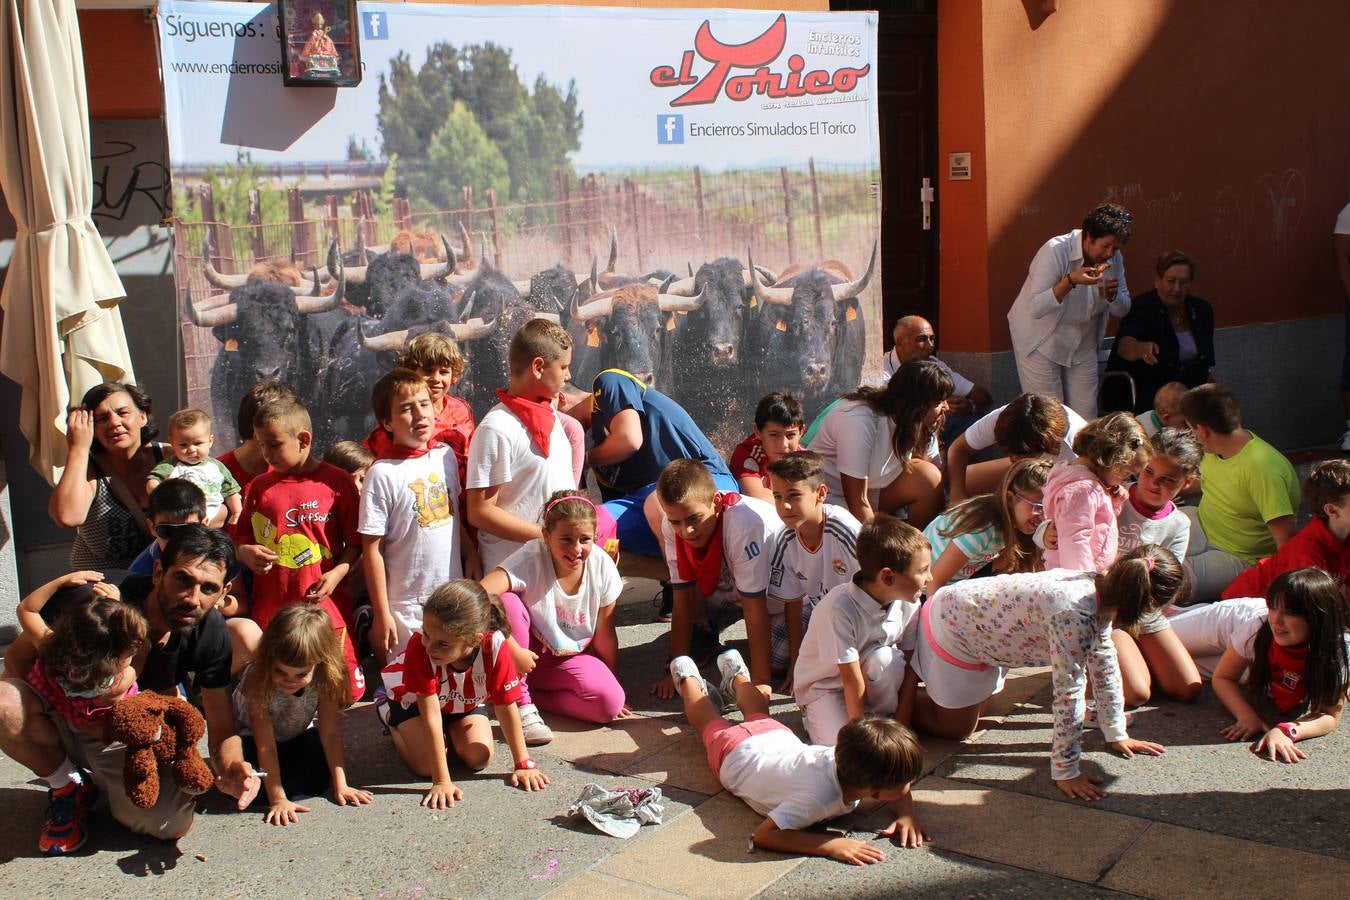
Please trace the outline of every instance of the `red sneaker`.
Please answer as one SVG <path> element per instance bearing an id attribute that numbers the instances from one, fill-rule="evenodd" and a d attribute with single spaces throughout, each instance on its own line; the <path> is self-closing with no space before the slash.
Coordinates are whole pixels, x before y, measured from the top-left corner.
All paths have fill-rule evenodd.
<path id="1" fill-rule="evenodd" d="M 49 789 L 49 804 L 45 813 L 44 824 L 39 837 L 39 848 L 41 852 L 53 855 L 63 855 L 73 853 L 83 846 L 89 836 L 86 822 L 89 812 L 97 797 L 97 788 L 91 784 L 73 782 L 60 789 Z"/>

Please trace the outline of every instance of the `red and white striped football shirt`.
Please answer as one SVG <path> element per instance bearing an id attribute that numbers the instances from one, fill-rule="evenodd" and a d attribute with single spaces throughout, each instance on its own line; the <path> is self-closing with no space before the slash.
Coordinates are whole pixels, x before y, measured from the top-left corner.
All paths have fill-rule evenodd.
<path id="1" fill-rule="evenodd" d="M 421 633 L 413 634 L 405 651 L 382 670 L 382 677 L 390 702 L 399 704 L 406 709 L 412 707 L 420 696 L 438 695 L 443 713 L 456 714 L 472 711 L 486 702 L 501 705 L 517 702 L 522 694 L 522 683 L 509 653 L 504 651 L 505 638 L 499 631 L 488 632 L 466 667 L 462 669 L 433 664 L 426 651 Z"/>

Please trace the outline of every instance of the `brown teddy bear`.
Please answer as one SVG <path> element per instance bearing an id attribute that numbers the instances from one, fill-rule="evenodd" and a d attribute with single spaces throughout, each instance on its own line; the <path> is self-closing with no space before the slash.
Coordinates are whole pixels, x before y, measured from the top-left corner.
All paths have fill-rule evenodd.
<path id="1" fill-rule="evenodd" d="M 127 746 L 124 767 L 124 785 L 129 799 L 139 808 L 151 808 L 157 801 L 160 787 L 159 767 L 169 767 L 176 782 L 187 792 L 197 794 L 205 791 L 214 783 L 214 775 L 197 751 L 197 743 L 205 733 L 205 723 L 200 713 L 189 703 L 177 696 L 167 696 L 151 692 L 144 692 L 114 702 L 107 721 L 106 737 L 109 742 L 120 741 Z"/>

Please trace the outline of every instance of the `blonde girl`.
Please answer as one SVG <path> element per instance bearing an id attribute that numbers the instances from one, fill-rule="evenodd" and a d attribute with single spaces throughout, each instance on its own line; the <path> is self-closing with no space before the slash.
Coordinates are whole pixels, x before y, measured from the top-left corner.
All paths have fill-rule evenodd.
<path id="1" fill-rule="evenodd" d="M 1088 423 L 1074 438 L 1073 449 L 1079 456 L 1071 463 L 1060 463 L 1054 467 L 1045 485 L 1044 502 L 1046 519 L 1055 525 L 1057 544 L 1045 550 L 1045 564 L 1048 569 L 1059 568 L 1104 573 L 1117 559 L 1119 538 L 1117 518 L 1128 494 L 1124 484 L 1143 469 L 1150 456 L 1148 439 L 1138 421 L 1129 413 L 1113 413 Z"/>
<path id="2" fill-rule="evenodd" d="M 340 806 L 372 803 L 372 793 L 349 786 L 346 779 L 340 710 L 352 704 L 351 686 L 340 640 L 326 611 L 314 605 L 292 605 L 280 610 L 264 630 L 255 658 L 245 668 L 234 696 L 236 715 L 243 737 L 245 758 L 261 770 L 268 809 L 265 821 L 276 826 L 298 824 L 298 814 L 311 811 L 291 797 L 319 796 L 331 786 L 333 800 Z"/>
<path id="3" fill-rule="evenodd" d="M 1015 462 L 1005 473 L 994 493 L 971 498 L 935 518 L 924 531 L 932 549 L 933 580 L 928 589 L 930 596 L 946 584 L 972 577 L 990 563 L 995 574 L 1035 571 L 1041 567 L 1041 552 L 1032 537 L 1043 516 L 1043 490 L 1052 465 L 1048 459 L 1026 458 Z"/>

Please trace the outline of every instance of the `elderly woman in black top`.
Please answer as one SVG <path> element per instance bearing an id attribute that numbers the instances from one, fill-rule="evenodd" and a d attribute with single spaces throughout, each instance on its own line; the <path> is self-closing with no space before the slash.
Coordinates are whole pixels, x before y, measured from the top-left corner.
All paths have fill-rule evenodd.
<path id="1" fill-rule="evenodd" d="M 1191 387 L 1207 382 L 1215 361 L 1213 308 L 1208 302 L 1189 293 L 1196 269 L 1193 260 L 1182 251 L 1164 252 L 1157 260 L 1154 290 L 1135 296 L 1129 313 L 1122 319 L 1106 369 L 1108 373 L 1123 372 L 1131 376 L 1134 386 L 1133 399 L 1124 379 L 1107 376 L 1103 386 L 1101 407 L 1104 411 L 1121 410 L 1143 412 L 1152 408 L 1155 392 L 1167 382 L 1177 381 Z"/>

